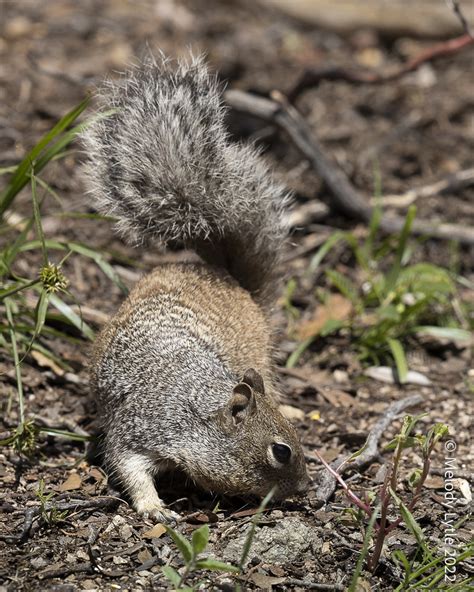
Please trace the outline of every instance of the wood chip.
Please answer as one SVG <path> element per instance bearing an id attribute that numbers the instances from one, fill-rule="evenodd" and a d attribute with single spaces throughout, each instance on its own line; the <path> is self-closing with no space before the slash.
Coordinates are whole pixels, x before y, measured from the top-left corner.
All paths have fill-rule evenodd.
<path id="1" fill-rule="evenodd" d="M 59 487 L 60 492 L 71 491 L 76 490 L 81 488 L 82 484 L 82 480 L 79 474 L 73 471 L 69 476 Z"/>
<path id="2" fill-rule="evenodd" d="M 284 577 L 275 577 L 266 575 L 261 573 L 255 572 L 249 577 L 252 581 L 258 588 L 266 590 L 271 590 L 273 586 L 285 582 L 286 578 Z"/>
<path id="3" fill-rule="evenodd" d="M 166 529 L 164 525 L 160 523 L 158 523 L 151 529 L 143 533 L 142 536 L 144 538 L 157 538 L 161 537 L 165 532 L 166 534 Z"/>
<path id="4" fill-rule="evenodd" d="M 142 549 L 137 555 L 138 560 L 143 564 L 144 563 L 152 559 L 152 555 L 148 549 Z"/>

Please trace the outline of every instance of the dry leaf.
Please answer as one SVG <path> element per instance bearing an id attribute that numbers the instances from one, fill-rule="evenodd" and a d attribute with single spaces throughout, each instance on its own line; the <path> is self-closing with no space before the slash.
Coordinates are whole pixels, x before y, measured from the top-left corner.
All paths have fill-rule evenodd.
<path id="1" fill-rule="evenodd" d="M 284 417 L 289 420 L 303 421 L 305 417 L 305 413 L 300 409 L 296 407 L 289 405 L 280 405 L 279 410 Z"/>
<path id="2" fill-rule="evenodd" d="M 147 538 L 157 538 L 161 537 L 165 532 L 166 534 L 166 529 L 164 525 L 160 523 L 158 523 L 151 529 L 147 531 L 142 534 L 142 537 Z"/>
<path id="3" fill-rule="evenodd" d="M 92 467 L 89 472 L 88 476 L 93 478 L 96 482 L 100 482 L 106 479 L 107 478 L 105 474 L 100 469 L 96 467 Z"/>
<path id="4" fill-rule="evenodd" d="M 77 473 L 71 473 L 67 479 L 60 485 L 59 490 L 63 492 L 75 490 L 80 489 L 82 485 L 82 481 L 80 475 Z"/>
<path id="5" fill-rule="evenodd" d="M 298 338 L 302 341 L 318 334 L 327 322 L 330 320 L 344 321 L 349 317 L 353 309 L 352 303 L 340 294 L 331 294 L 325 305 L 318 306 L 314 318 L 299 325 Z"/>
<path id="6" fill-rule="evenodd" d="M 193 513 L 186 516 L 186 522 L 193 524 L 198 524 L 215 523 L 219 521 L 218 515 L 211 511 L 207 510 L 206 511 Z"/>
<path id="7" fill-rule="evenodd" d="M 285 582 L 286 578 L 284 577 L 275 577 L 269 576 L 256 572 L 250 576 L 250 578 L 256 586 L 262 589 L 269 590 L 275 585 L 281 584 L 281 583 Z"/>
<path id="8" fill-rule="evenodd" d="M 348 394 L 344 391 L 327 386 L 322 386 L 317 389 L 318 393 L 324 398 L 332 405 L 335 407 L 347 407 L 355 405 L 355 399 Z"/>
<path id="9" fill-rule="evenodd" d="M 437 490 L 442 489 L 443 489 L 445 483 L 443 478 L 438 476 L 431 476 L 426 479 L 424 486 L 425 488 Z"/>
<path id="10" fill-rule="evenodd" d="M 51 369 L 55 374 L 59 376 L 63 376 L 65 372 L 62 368 L 51 359 L 38 351 L 34 350 L 30 352 L 32 357 L 40 367 L 45 367 Z"/>
<path id="11" fill-rule="evenodd" d="M 232 513 L 230 517 L 233 518 L 240 518 L 244 517 L 253 516 L 259 512 L 259 507 L 255 507 L 250 509 L 239 511 Z"/>

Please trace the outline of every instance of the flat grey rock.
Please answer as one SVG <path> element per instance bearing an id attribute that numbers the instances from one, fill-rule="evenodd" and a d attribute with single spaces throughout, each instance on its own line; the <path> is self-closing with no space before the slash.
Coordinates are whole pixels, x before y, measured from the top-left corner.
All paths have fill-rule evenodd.
<path id="1" fill-rule="evenodd" d="M 312 557 L 316 547 L 320 547 L 322 543 L 314 530 L 296 517 L 288 517 L 277 521 L 271 525 L 257 526 L 248 558 L 247 565 L 255 557 L 266 563 L 281 565 L 287 564 L 302 559 L 305 555 Z M 231 562 L 239 562 L 251 524 L 249 524 L 235 535 L 222 550 L 222 554 L 225 560 Z"/>

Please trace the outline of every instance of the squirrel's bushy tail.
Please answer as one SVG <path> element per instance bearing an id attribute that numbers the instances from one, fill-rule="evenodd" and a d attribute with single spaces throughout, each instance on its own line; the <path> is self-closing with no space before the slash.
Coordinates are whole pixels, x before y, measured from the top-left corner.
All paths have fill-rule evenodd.
<path id="1" fill-rule="evenodd" d="M 265 299 L 271 292 L 275 269 L 286 233 L 281 211 L 288 200 L 284 188 L 273 180 L 266 165 L 252 146 L 229 142 L 224 123 L 225 109 L 222 104 L 222 89 L 200 58 L 174 64 L 164 58 L 141 65 L 115 83 L 108 85 L 102 95 L 104 106 L 117 109 L 112 115 L 98 120 L 87 130 L 84 137 L 89 156 L 87 173 L 100 210 L 118 218 L 117 229 L 136 244 L 153 240 L 194 249 L 206 261 L 223 266 L 258 299 Z"/>

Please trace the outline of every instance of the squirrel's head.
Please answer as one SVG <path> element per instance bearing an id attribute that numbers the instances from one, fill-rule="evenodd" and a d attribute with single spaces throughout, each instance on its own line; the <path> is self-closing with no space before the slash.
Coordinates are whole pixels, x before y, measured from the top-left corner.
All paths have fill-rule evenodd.
<path id="1" fill-rule="evenodd" d="M 214 417 L 214 428 L 226 442 L 225 448 L 226 452 L 214 474 L 207 475 L 208 483 L 212 481 L 215 488 L 227 493 L 265 495 L 275 486 L 275 499 L 281 499 L 306 492 L 311 481 L 307 473 L 303 451 L 296 430 L 287 419 L 282 416 L 272 399 L 265 394 L 264 382 L 260 374 L 252 369 L 248 369 L 241 381 L 234 388 L 226 405 L 222 407 Z"/>

